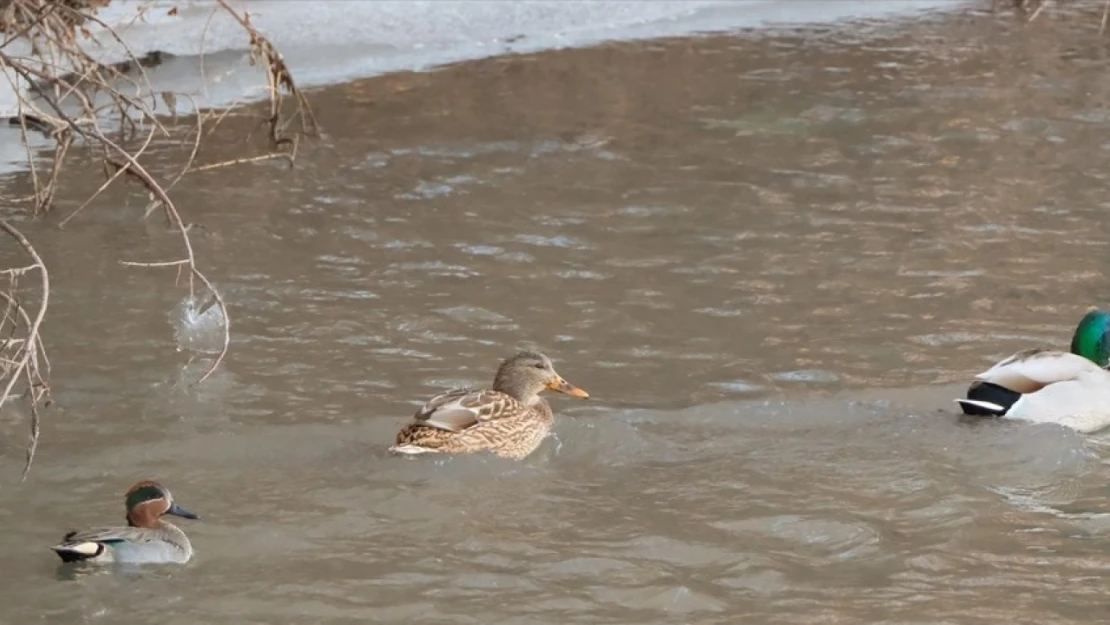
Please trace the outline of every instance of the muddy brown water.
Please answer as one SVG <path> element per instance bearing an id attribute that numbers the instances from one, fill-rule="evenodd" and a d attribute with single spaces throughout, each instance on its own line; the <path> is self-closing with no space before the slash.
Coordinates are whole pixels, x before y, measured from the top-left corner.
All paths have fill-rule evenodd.
<path id="1" fill-rule="evenodd" d="M 46 254 L 55 281 L 46 331 L 57 402 L 46 417 L 37 463 L 26 483 L 16 482 L 26 430 L 18 410 L 4 414 L 0 546 L 8 572 L 0 589 L 0 621 L 7 623 L 1000 623 L 1090 623 L 1104 618 L 1109 525 L 1104 444 L 1058 428 L 964 421 L 950 403 L 969 375 L 1024 346 L 1065 346 L 1076 319 L 1108 298 L 1110 120 L 1105 50 L 1088 21 L 1045 20 L 1023 29 L 1006 20 L 962 15 L 908 22 L 618 44 L 467 63 L 428 73 L 393 75 L 319 90 L 311 95 L 329 137 L 304 151 L 292 172 L 273 162 L 199 174 L 185 180 L 174 196 L 196 231 L 197 255 L 230 302 L 234 343 L 226 364 L 203 386 L 187 385 L 203 367 L 204 332 L 181 328 L 183 291 L 169 269 L 133 269 L 118 261 L 178 258 L 177 235 L 142 215 L 145 199 L 139 191 L 113 190 L 62 231 L 56 223 L 98 185 L 97 171 L 75 167 L 51 218 L 19 224 Z M 385 448 L 421 399 L 454 384 L 488 382 L 498 360 L 520 347 L 540 347 L 569 381 L 591 391 L 588 403 L 556 397 L 557 435 L 521 464 L 486 457 L 396 459 Z M 46 549 L 67 529 L 122 520 L 122 492 L 147 476 L 160 478 L 201 521 L 181 521 L 198 551 L 190 565 L 77 575 Z M 243 155 L 242 132 L 226 132 L 205 147 L 202 163 Z M 168 173 L 180 152 L 167 144 L 151 162 Z M 27 180 L 16 176 L 4 193 L 25 193 Z"/>

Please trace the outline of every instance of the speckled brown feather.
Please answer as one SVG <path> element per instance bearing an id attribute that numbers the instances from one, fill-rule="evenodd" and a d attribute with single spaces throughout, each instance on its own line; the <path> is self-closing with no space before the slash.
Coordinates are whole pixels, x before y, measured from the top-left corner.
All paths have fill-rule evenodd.
<path id="1" fill-rule="evenodd" d="M 414 422 L 404 427 L 397 435 L 396 447 L 407 446 L 416 447 L 428 452 L 451 453 L 469 453 L 487 451 L 506 458 L 522 459 L 535 450 L 549 433 L 554 419 L 549 404 L 538 397 L 534 406 L 528 406 L 508 395 L 497 391 L 461 389 L 447 392 L 432 398 L 416 413 Z M 453 430 L 426 424 L 437 410 L 449 404 L 464 406 L 473 412 L 468 423 L 455 423 L 459 428 Z"/>
<path id="2" fill-rule="evenodd" d="M 522 459 L 536 449 L 551 430 L 554 418 L 551 408 L 538 394 L 545 389 L 584 399 L 589 397 L 588 393 L 570 384 L 557 373 L 549 358 L 538 352 L 522 351 L 502 362 L 495 376 L 492 389 L 459 389 L 440 394 L 427 401 L 414 416 L 413 422 L 402 428 L 391 451 L 409 455 L 428 453 L 469 453 L 487 451 L 503 457 Z"/>
<path id="3" fill-rule="evenodd" d="M 511 416 L 517 411 L 528 410 L 526 406 L 507 394 L 489 389 L 468 389 L 464 388 L 446 392 L 429 399 L 413 417 L 418 421 L 428 421 L 450 406 L 464 408 L 471 413 L 465 421 L 458 422 L 458 429 L 463 429 L 480 422 Z"/>

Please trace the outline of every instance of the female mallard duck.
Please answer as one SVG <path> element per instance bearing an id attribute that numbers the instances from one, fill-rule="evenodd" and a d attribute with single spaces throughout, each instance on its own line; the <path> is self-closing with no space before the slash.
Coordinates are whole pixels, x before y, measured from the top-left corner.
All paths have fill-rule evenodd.
<path id="1" fill-rule="evenodd" d="M 1007 358 L 977 376 L 968 389 L 967 398 L 957 400 L 966 415 L 996 416 L 1038 423 L 1056 423 L 1087 433 L 1110 426 L 1110 373 L 1105 368 L 1110 361 L 1110 313 L 1094 310 L 1084 316 L 1077 327 L 1071 343 L 1071 353 L 1039 349 L 1025 350 Z"/>
<path id="2" fill-rule="evenodd" d="M 414 421 L 400 430 L 391 451 L 411 455 L 426 453 L 467 453 L 487 451 L 506 458 L 522 459 L 537 448 L 550 431 L 554 418 L 551 408 L 539 394 L 542 390 L 551 390 L 584 399 L 590 397 L 586 392 L 566 382 L 555 370 L 549 358 L 537 352 L 523 351 L 500 364 L 491 389 L 456 389 L 436 396 L 427 401 L 414 416 Z"/>

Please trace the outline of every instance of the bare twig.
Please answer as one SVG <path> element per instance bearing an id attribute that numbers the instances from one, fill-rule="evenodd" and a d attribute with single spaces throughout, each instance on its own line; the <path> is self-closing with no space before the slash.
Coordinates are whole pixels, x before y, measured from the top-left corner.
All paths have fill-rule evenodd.
<path id="1" fill-rule="evenodd" d="M 14 306 L 25 322 L 26 336 L 19 344 L 14 355 L 9 357 L 15 364 L 6 370 L 3 375 L 7 378 L 0 396 L 0 408 L 6 403 L 10 396 L 16 382 L 22 378 L 26 380 L 28 385 L 27 393 L 31 412 L 31 430 L 21 480 L 26 478 L 33 461 L 39 438 L 39 422 L 38 403 L 49 394 L 49 385 L 39 366 L 38 357 L 40 329 L 48 307 L 50 287 L 48 270 L 36 250 L 23 234 L 4 220 L 0 218 L 0 228 L 16 241 L 33 262 L 32 266 L 40 271 L 41 281 L 40 286 L 42 294 L 39 308 L 33 320 L 27 323 L 28 318 L 22 306 L 12 296 L 4 295 L 10 306 Z"/>
<path id="2" fill-rule="evenodd" d="M 119 263 L 126 266 L 145 267 L 162 267 L 186 265 L 190 264 L 190 259 L 182 259 L 175 261 L 149 262 L 121 261 Z"/>
<path id="3" fill-rule="evenodd" d="M 160 202 L 171 220 L 180 232 L 187 255 L 188 264 L 192 274 L 204 285 L 213 296 L 223 315 L 223 323 L 224 335 L 221 349 L 211 366 L 197 382 L 202 382 L 213 373 L 225 356 L 230 344 L 230 320 L 225 303 L 221 295 L 205 275 L 196 266 L 195 254 L 188 234 L 188 230 L 179 213 L 166 192 L 149 173 L 131 154 L 104 135 L 98 128 L 94 128 L 91 133 L 104 145 L 116 152 L 119 157 L 127 161 L 129 172 L 138 177 L 155 198 Z M 190 280 L 190 298 L 196 297 Z"/>
<path id="4" fill-rule="evenodd" d="M 251 157 L 247 157 L 193 167 L 189 172 L 199 172 L 222 168 L 230 166 L 279 158 L 288 160 L 291 167 L 294 163 L 294 158 L 291 154 L 275 152 Z"/>
<path id="5" fill-rule="evenodd" d="M 83 203 L 58 223 L 59 228 L 64 228 L 67 223 L 71 220 L 95 199 L 106 189 L 122 175 L 127 171 L 127 167 L 116 167 L 115 170 L 99 188 Z M 136 155 L 142 154 L 149 146 L 154 136 L 156 128 L 152 126 L 146 140 L 138 151 Z"/>
<path id="6" fill-rule="evenodd" d="M 1047 3 L 1045 0 L 1042 0 L 1029 18 L 1028 17 L 1028 22 L 1032 22 L 1040 15 L 1042 11 L 1045 7 Z"/>
<path id="7" fill-rule="evenodd" d="M 1054 10 L 1058 12 L 1063 9 L 1064 14 L 1073 9 L 1085 15 L 1089 8 L 1082 3 L 1070 3 L 1048 0 L 1011 0 L 1015 15 L 1027 23 L 1031 23 L 1043 14 L 1048 15 Z M 1099 35 L 1105 34 L 1110 23 L 1110 0 L 1106 0 L 1102 7 L 1099 22 Z M 999 6 L 1000 0 L 991 0 L 991 13 L 997 13 Z"/>
<path id="8" fill-rule="evenodd" d="M 240 15 L 224 0 L 217 0 L 218 4 L 239 23 L 250 36 L 252 64 L 259 60 L 263 63 L 268 78 L 270 102 L 270 115 L 268 119 L 271 143 L 275 148 L 287 144 L 292 140 L 284 133 L 287 124 L 281 114 L 283 100 L 282 89 L 293 97 L 297 105 L 296 111 L 292 118 L 300 118 L 302 134 L 315 134 L 318 130 L 318 124 L 306 97 L 296 86 L 295 82 L 282 56 L 268 39 L 256 30 L 250 22 L 248 14 Z"/>

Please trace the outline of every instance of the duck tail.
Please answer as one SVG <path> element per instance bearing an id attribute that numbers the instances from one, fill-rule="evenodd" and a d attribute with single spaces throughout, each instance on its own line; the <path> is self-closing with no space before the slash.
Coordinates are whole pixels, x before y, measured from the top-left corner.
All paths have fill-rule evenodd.
<path id="1" fill-rule="evenodd" d="M 990 382 L 976 381 L 969 387 L 966 399 L 959 399 L 955 400 L 961 407 L 964 414 L 976 416 L 1004 416 L 1021 397 L 1020 393 Z"/>
<path id="2" fill-rule="evenodd" d="M 98 543 L 88 542 L 68 545 L 60 545 L 51 547 L 65 563 L 78 562 L 95 558 L 103 553 L 104 546 Z"/>
<path id="3" fill-rule="evenodd" d="M 958 399 L 954 401 L 960 405 L 965 415 L 980 416 L 1004 416 L 1007 410 L 1007 408 L 990 402 L 964 399 Z"/>
<path id="4" fill-rule="evenodd" d="M 78 562 L 95 558 L 104 553 L 105 545 L 97 542 L 85 541 L 70 542 L 67 535 L 62 544 L 51 547 L 65 563 Z"/>

